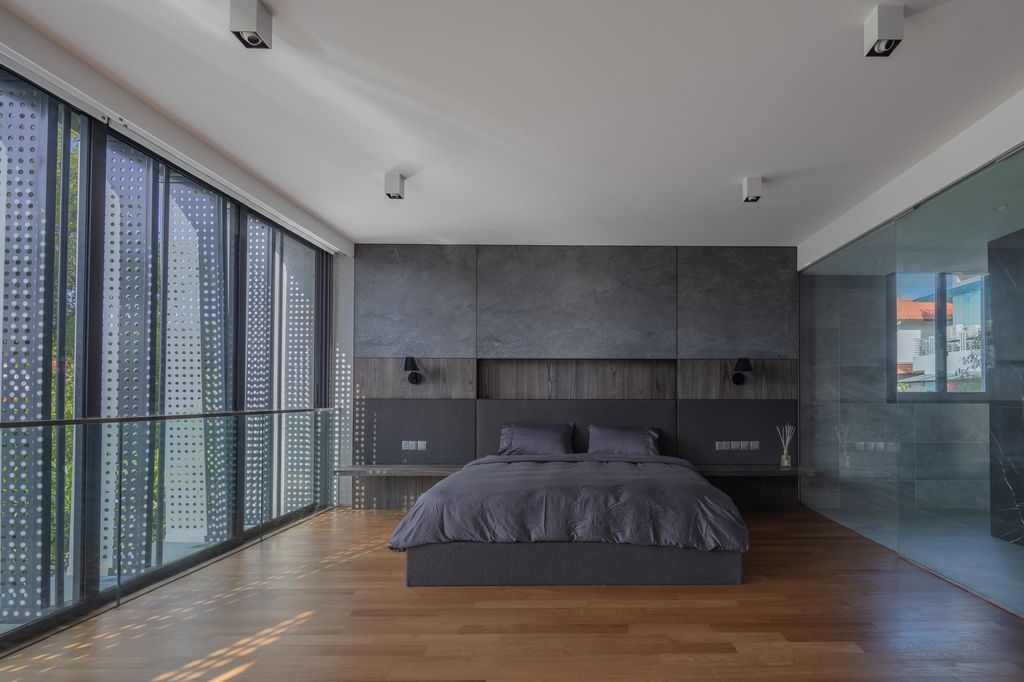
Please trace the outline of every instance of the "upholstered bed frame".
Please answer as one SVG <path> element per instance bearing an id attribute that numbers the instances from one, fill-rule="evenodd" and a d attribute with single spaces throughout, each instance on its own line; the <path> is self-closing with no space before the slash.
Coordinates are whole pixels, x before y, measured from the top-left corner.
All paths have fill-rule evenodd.
<path id="1" fill-rule="evenodd" d="M 416 546 L 406 550 L 408 586 L 462 586 L 674 584 L 738 584 L 742 582 L 742 554 L 738 552 L 700 550 L 590 542 L 488 543 L 459 542 Z M 660 448 L 663 455 L 677 455 L 675 400 L 478 400 L 477 405 L 477 457 L 493 454 L 497 446 L 501 425 L 508 423 L 548 423 L 570 421 L 575 423 L 574 451 L 586 452 L 587 425 L 592 424 L 656 427 L 660 433 Z"/>

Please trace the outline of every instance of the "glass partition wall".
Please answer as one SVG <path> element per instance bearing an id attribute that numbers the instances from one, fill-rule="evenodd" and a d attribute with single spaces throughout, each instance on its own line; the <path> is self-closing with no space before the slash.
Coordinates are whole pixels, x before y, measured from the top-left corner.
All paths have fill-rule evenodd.
<path id="1" fill-rule="evenodd" d="M 801 444 L 806 469 L 801 472 L 801 496 L 804 503 L 919 564 L 1019 614 L 1024 614 L 1024 151 L 1003 158 L 801 272 Z"/>
<path id="2" fill-rule="evenodd" d="M 226 551 L 326 504 L 326 444 L 334 442 L 329 407 L 331 257 L 15 76 L 0 69 L 0 184 L 4 186 L 2 294 L 0 388 L 0 652 L 39 632 Z"/>

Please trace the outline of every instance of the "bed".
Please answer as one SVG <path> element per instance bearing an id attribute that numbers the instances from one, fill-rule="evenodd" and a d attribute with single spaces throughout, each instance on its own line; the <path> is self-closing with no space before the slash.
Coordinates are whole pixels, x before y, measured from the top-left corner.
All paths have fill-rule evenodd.
<path id="1" fill-rule="evenodd" d="M 679 457 L 624 454 L 586 455 L 586 423 L 650 424 L 664 433 L 662 451 L 674 451 L 674 401 L 609 401 L 478 401 L 478 450 L 495 447 L 502 422 L 568 419 L 579 425 L 572 447 L 576 454 L 483 455 L 423 494 L 395 529 L 388 546 L 406 553 L 408 586 L 627 584 L 736 584 L 742 582 L 742 556 L 748 546 L 747 528 L 731 500 L 697 473 L 685 459 Z"/>

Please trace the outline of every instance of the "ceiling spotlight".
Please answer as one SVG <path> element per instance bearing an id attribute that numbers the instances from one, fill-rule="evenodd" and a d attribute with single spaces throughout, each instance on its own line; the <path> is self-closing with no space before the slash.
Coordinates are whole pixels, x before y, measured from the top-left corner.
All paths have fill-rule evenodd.
<path id="1" fill-rule="evenodd" d="M 260 0 L 230 0 L 230 17 L 229 21 L 230 31 L 237 37 L 244 47 L 254 49 L 270 49 L 272 41 L 272 16 Z"/>
<path id="2" fill-rule="evenodd" d="M 405 177 L 397 172 L 390 172 L 385 174 L 385 193 L 387 198 L 399 200 L 404 198 L 404 187 Z"/>
<path id="3" fill-rule="evenodd" d="M 762 177 L 757 176 L 744 177 L 742 182 L 743 196 L 744 203 L 753 203 L 759 201 L 762 195 Z"/>
<path id="4" fill-rule="evenodd" d="M 865 57 L 888 57 L 902 41 L 904 30 L 904 5 L 877 5 L 873 10 L 864 25 L 864 43 Z"/>

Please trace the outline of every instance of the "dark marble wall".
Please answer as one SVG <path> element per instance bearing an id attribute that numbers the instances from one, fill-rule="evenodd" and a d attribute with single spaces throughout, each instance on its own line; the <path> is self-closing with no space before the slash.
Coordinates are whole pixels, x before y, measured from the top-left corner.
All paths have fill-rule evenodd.
<path id="1" fill-rule="evenodd" d="M 991 397 L 989 446 L 990 500 L 990 524 L 992 536 L 1024 546 L 1024 449 L 1024 337 L 1024 230 L 989 243 L 989 305 L 992 322 L 991 349 L 987 379 Z"/>
<path id="2" fill-rule="evenodd" d="M 641 359 L 674 358 L 676 354 L 675 326 L 676 322 L 676 264 L 672 247 L 480 246 L 478 252 L 478 352 L 480 358 L 624 358 Z"/>
<path id="3" fill-rule="evenodd" d="M 355 247 L 354 351 L 355 357 L 405 357 L 471 358 L 476 356 L 476 248 L 471 246 L 393 245 L 359 245 Z"/>
<path id="4" fill-rule="evenodd" d="M 795 249 L 764 247 L 679 247 L 678 252 L 678 356 L 688 358 L 713 358 L 747 356 L 754 358 L 796 358 L 798 354 L 798 285 Z"/>

